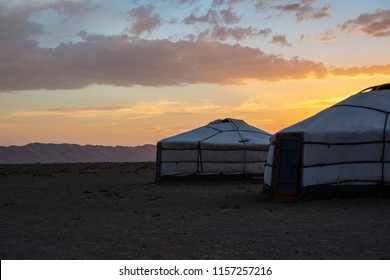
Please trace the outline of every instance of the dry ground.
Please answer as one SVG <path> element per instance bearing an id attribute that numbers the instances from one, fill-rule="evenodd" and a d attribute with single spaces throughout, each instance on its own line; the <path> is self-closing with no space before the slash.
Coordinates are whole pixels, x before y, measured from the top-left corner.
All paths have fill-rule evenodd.
<path id="1" fill-rule="evenodd" d="M 245 181 L 189 181 L 154 184 L 154 170 L 151 164 L 59 164 L 55 165 L 32 165 L 0 166 L 0 259 L 390 259 L 390 199 L 331 199 L 312 201 L 300 201 L 296 203 L 280 203 L 260 199 L 261 185 Z"/>

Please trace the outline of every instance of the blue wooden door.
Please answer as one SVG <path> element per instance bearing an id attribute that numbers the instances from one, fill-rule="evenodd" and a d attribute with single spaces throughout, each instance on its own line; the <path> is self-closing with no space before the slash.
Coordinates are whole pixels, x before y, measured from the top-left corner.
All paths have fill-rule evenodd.
<path id="1" fill-rule="evenodd" d="M 299 195 L 300 180 L 301 158 L 302 134 L 279 134 L 276 139 L 275 162 L 274 170 L 273 175 L 273 187 L 276 193 L 284 195 L 290 195 L 294 196 Z"/>

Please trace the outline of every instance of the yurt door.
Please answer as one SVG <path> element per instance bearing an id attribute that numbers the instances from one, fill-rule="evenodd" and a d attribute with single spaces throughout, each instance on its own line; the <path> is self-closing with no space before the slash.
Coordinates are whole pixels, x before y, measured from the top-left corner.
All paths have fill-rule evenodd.
<path id="1" fill-rule="evenodd" d="M 273 185 L 275 198 L 285 199 L 289 200 L 289 196 L 293 200 L 299 196 L 300 176 L 301 156 L 302 138 L 302 134 L 279 134 L 276 139 L 275 162 L 273 173 Z"/>

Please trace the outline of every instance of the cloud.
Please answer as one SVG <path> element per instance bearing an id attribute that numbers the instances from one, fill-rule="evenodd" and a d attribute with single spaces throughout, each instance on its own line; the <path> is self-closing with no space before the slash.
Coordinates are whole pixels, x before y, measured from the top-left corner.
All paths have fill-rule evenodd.
<path id="1" fill-rule="evenodd" d="M 16 5 L 15 7 L 9 8 L 7 10 L 0 5 L 0 41 L 5 40 L 14 40 L 27 39 L 33 36 L 44 32 L 44 26 L 41 25 L 30 20 L 32 16 L 48 10 L 53 11 L 62 16 L 62 22 L 66 22 L 69 18 L 79 16 L 85 16 L 85 14 L 97 8 L 88 1 L 82 1 L 78 2 L 72 1 L 65 1 L 57 0 L 57 1 L 46 3 L 41 3 L 32 1 L 21 5 Z"/>
<path id="2" fill-rule="evenodd" d="M 239 23 L 241 19 L 230 7 L 229 9 L 227 9 L 220 11 L 220 14 L 224 23 L 228 24 Z"/>
<path id="3" fill-rule="evenodd" d="M 251 26 L 246 28 L 240 27 L 234 27 L 216 26 L 211 29 L 199 34 L 198 39 L 199 41 L 208 39 L 221 41 L 225 41 L 232 38 L 238 42 L 246 38 L 255 37 L 264 37 L 268 35 L 272 30 L 268 28 L 262 29 L 258 29 Z"/>
<path id="4" fill-rule="evenodd" d="M 336 39 L 335 32 L 334 30 L 330 30 L 328 31 L 327 31 L 321 34 L 320 38 L 319 39 L 320 42 L 327 42 L 334 41 Z"/>
<path id="5" fill-rule="evenodd" d="M 312 6 L 312 2 L 315 2 L 310 0 L 308 1 L 302 0 L 301 3 L 295 3 L 291 4 L 281 5 L 274 6 L 274 8 L 283 12 L 292 13 L 294 13 L 297 21 L 299 22 L 304 21 L 311 19 L 317 19 L 321 18 L 328 17 L 330 16 L 331 6 L 327 4 L 326 4 L 320 8 L 315 8 Z"/>
<path id="6" fill-rule="evenodd" d="M 224 4 L 225 0 L 213 0 L 212 5 L 213 6 L 219 6 Z"/>
<path id="7" fill-rule="evenodd" d="M 85 13 L 93 10 L 97 8 L 98 7 L 90 3 L 90 1 L 69 1 L 56 0 L 58 1 L 51 2 L 36 6 L 35 10 L 39 11 L 46 10 L 51 10 L 55 11 L 60 14 L 70 16 L 78 16 L 85 15 Z"/>
<path id="8" fill-rule="evenodd" d="M 372 13 L 365 13 L 360 15 L 356 18 L 345 21 L 344 23 L 337 26 L 322 33 L 319 38 L 319 42 L 327 42 L 335 40 L 337 32 L 343 32 L 349 34 L 355 32 L 359 32 L 366 35 L 374 37 L 383 37 L 390 36 L 390 10 L 383 10 L 379 9 Z"/>
<path id="9" fill-rule="evenodd" d="M 129 20 L 132 21 L 132 26 L 131 24 L 130 31 L 131 33 L 136 35 L 140 35 L 145 32 L 150 32 L 161 24 L 161 20 L 159 15 L 157 14 L 152 14 L 155 8 L 153 6 L 149 5 L 150 6 L 141 6 L 137 8 L 133 9 L 129 12 Z"/>
<path id="10" fill-rule="evenodd" d="M 240 105 L 233 109 L 233 112 L 238 113 L 236 112 L 243 113 L 256 113 L 269 108 L 268 107 L 267 104 L 263 103 L 260 104 L 256 102 L 248 100 L 246 100 Z"/>
<path id="11" fill-rule="evenodd" d="M 255 1 L 255 8 L 258 10 L 266 9 L 270 8 L 271 4 L 277 0 L 261 0 L 259 1 Z"/>
<path id="12" fill-rule="evenodd" d="M 279 109 L 283 110 L 288 109 L 297 109 L 318 108 L 324 108 L 332 106 L 337 103 L 345 99 L 350 96 L 337 96 L 339 97 L 335 97 L 324 99 L 311 99 L 298 103 L 287 103 L 280 107 Z"/>
<path id="13" fill-rule="evenodd" d="M 274 43 L 279 44 L 283 46 L 292 46 L 292 44 L 288 42 L 286 36 L 284 35 L 274 35 L 272 38 L 271 43 Z"/>
<path id="14" fill-rule="evenodd" d="M 329 71 L 331 75 L 338 76 L 346 76 L 350 77 L 363 76 L 372 76 L 379 75 L 390 76 L 390 64 L 386 64 L 384 65 L 375 65 L 359 67 L 339 68 L 334 68 Z"/>
<path id="15" fill-rule="evenodd" d="M 217 11 L 211 9 L 205 14 L 201 16 L 197 16 L 193 13 L 192 13 L 182 21 L 186 24 L 191 25 L 192 25 L 200 23 L 204 23 L 213 24 L 215 25 L 219 23 L 219 17 Z"/>
<path id="16" fill-rule="evenodd" d="M 108 113 L 112 114 L 116 112 L 127 111 L 130 108 L 123 105 L 119 105 L 117 106 L 93 107 L 81 107 L 77 108 L 71 107 L 58 108 L 54 108 L 43 110 L 37 110 L 17 111 L 1 116 L 1 118 L 5 119 L 20 118 L 53 117 L 57 117 L 57 116 L 61 117 L 76 118 L 91 118 L 102 117 L 102 115 L 107 115 Z"/>
<path id="17" fill-rule="evenodd" d="M 235 13 L 231 7 L 227 8 L 229 9 L 224 9 L 219 11 L 215 9 L 209 9 L 205 14 L 198 16 L 196 14 L 192 13 L 183 20 L 184 23 L 188 25 L 192 25 L 201 23 L 202 24 L 216 25 L 225 24 L 232 25 L 230 24 L 239 23 L 241 20 L 241 16 L 238 16 L 236 12 Z"/>
<path id="18" fill-rule="evenodd" d="M 35 110 L 17 111 L 1 116 L 0 114 L 0 119 L 10 119 L 41 118 L 56 117 L 76 119 L 104 119 L 108 121 L 111 119 L 119 120 L 140 119 L 155 117 L 165 115 L 206 114 L 216 110 L 230 111 L 229 108 L 206 101 L 196 104 L 166 100 L 155 100 L 147 102 L 140 101 L 129 104 L 125 104 L 101 107 L 85 107 L 55 108 L 43 110 Z"/>
<path id="19" fill-rule="evenodd" d="M 265 28 L 261 29 L 251 26 L 244 27 L 235 25 L 232 24 L 240 23 L 242 16 L 238 16 L 231 6 L 228 7 L 230 8 L 221 10 L 214 9 L 210 9 L 204 14 L 199 16 L 193 13 L 186 17 L 182 22 L 188 25 L 206 26 L 205 28 L 196 35 L 191 34 L 184 37 L 192 41 L 200 41 L 215 40 L 223 42 L 232 39 L 238 42 L 242 41 L 243 39 L 255 37 L 264 37 L 273 31 L 269 28 Z M 225 5 L 224 1 L 214 1 L 213 6 Z M 241 1 L 231 3 L 229 0 L 229 4 L 236 4 Z"/>
<path id="20" fill-rule="evenodd" d="M 162 127 L 160 126 L 152 126 L 148 127 L 139 127 L 135 128 L 136 130 L 147 131 L 147 132 L 154 131 L 162 130 Z"/>
<path id="21" fill-rule="evenodd" d="M 192 5 L 198 1 L 199 0 L 169 0 L 171 1 L 177 5 Z"/>
<path id="22" fill-rule="evenodd" d="M 14 11 L 5 15 L 4 11 L 0 8 L 0 41 L 7 40 L 15 40 L 27 38 L 32 35 L 41 33 L 43 31 L 43 27 L 39 24 L 28 21 L 29 13 L 22 11 Z"/>
<path id="23" fill-rule="evenodd" d="M 359 31 L 365 34 L 375 37 L 379 37 L 390 36 L 390 10 L 383 10 L 379 9 L 372 13 L 365 13 L 361 15 L 354 19 L 349 20 L 345 22 L 339 26 L 340 30 L 349 33 Z"/>
<path id="24" fill-rule="evenodd" d="M 272 81 L 292 79 L 304 79 L 310 77 L 320 78 L 327 76 L 327 70 L 323 64 L 299 58 L 286 59 L 277 55 L 266 54 L 258 49 L 214 42 L 192 42 L 184 41 L 172 42 L 168 40 L 149 40 L 131 39 L 127 36 L 114 36 L 90 35 L 85 33 L 79 33 L 85 41 L 76 43 L 62 44 L 54 48 L 39 48 L 36 41 L 9 42 L 5 41 L 0 44 L 0 90 L 67 89 L 74 89 L 96 84 L 102 84 L 118 86 L 131 86 L 135 85 L 152 86 L 166 86 L 201 83 L 218 84 L 239 84 L 248 79 L 252 79 L 264 81 Z"/>
<path id="25" fill-rule="evenodd" d="M 226 2 L 226 4 L 231 6 L 239 4 L 248 0 L 213 0 L 213 1 L 212 5 L 215 6 L 224 5 Z"/>

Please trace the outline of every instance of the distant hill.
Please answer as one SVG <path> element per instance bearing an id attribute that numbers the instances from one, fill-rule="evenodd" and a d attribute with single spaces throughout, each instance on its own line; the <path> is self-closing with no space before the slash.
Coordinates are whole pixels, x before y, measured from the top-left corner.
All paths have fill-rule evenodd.
<path id="1" fill-rule="evenodd" d="M 70 163 L 93 162 L 151 162 L 156 160 L 156 145 L 148 145 L 131 147 L 119 146 L 103 146 L 87 145 L 83 146 L 75 144 L 49 144 L 33 143 L 23 146 L 18 146 L 0 147 L 0 164 L 11 164 L 34 163 Z"/>

